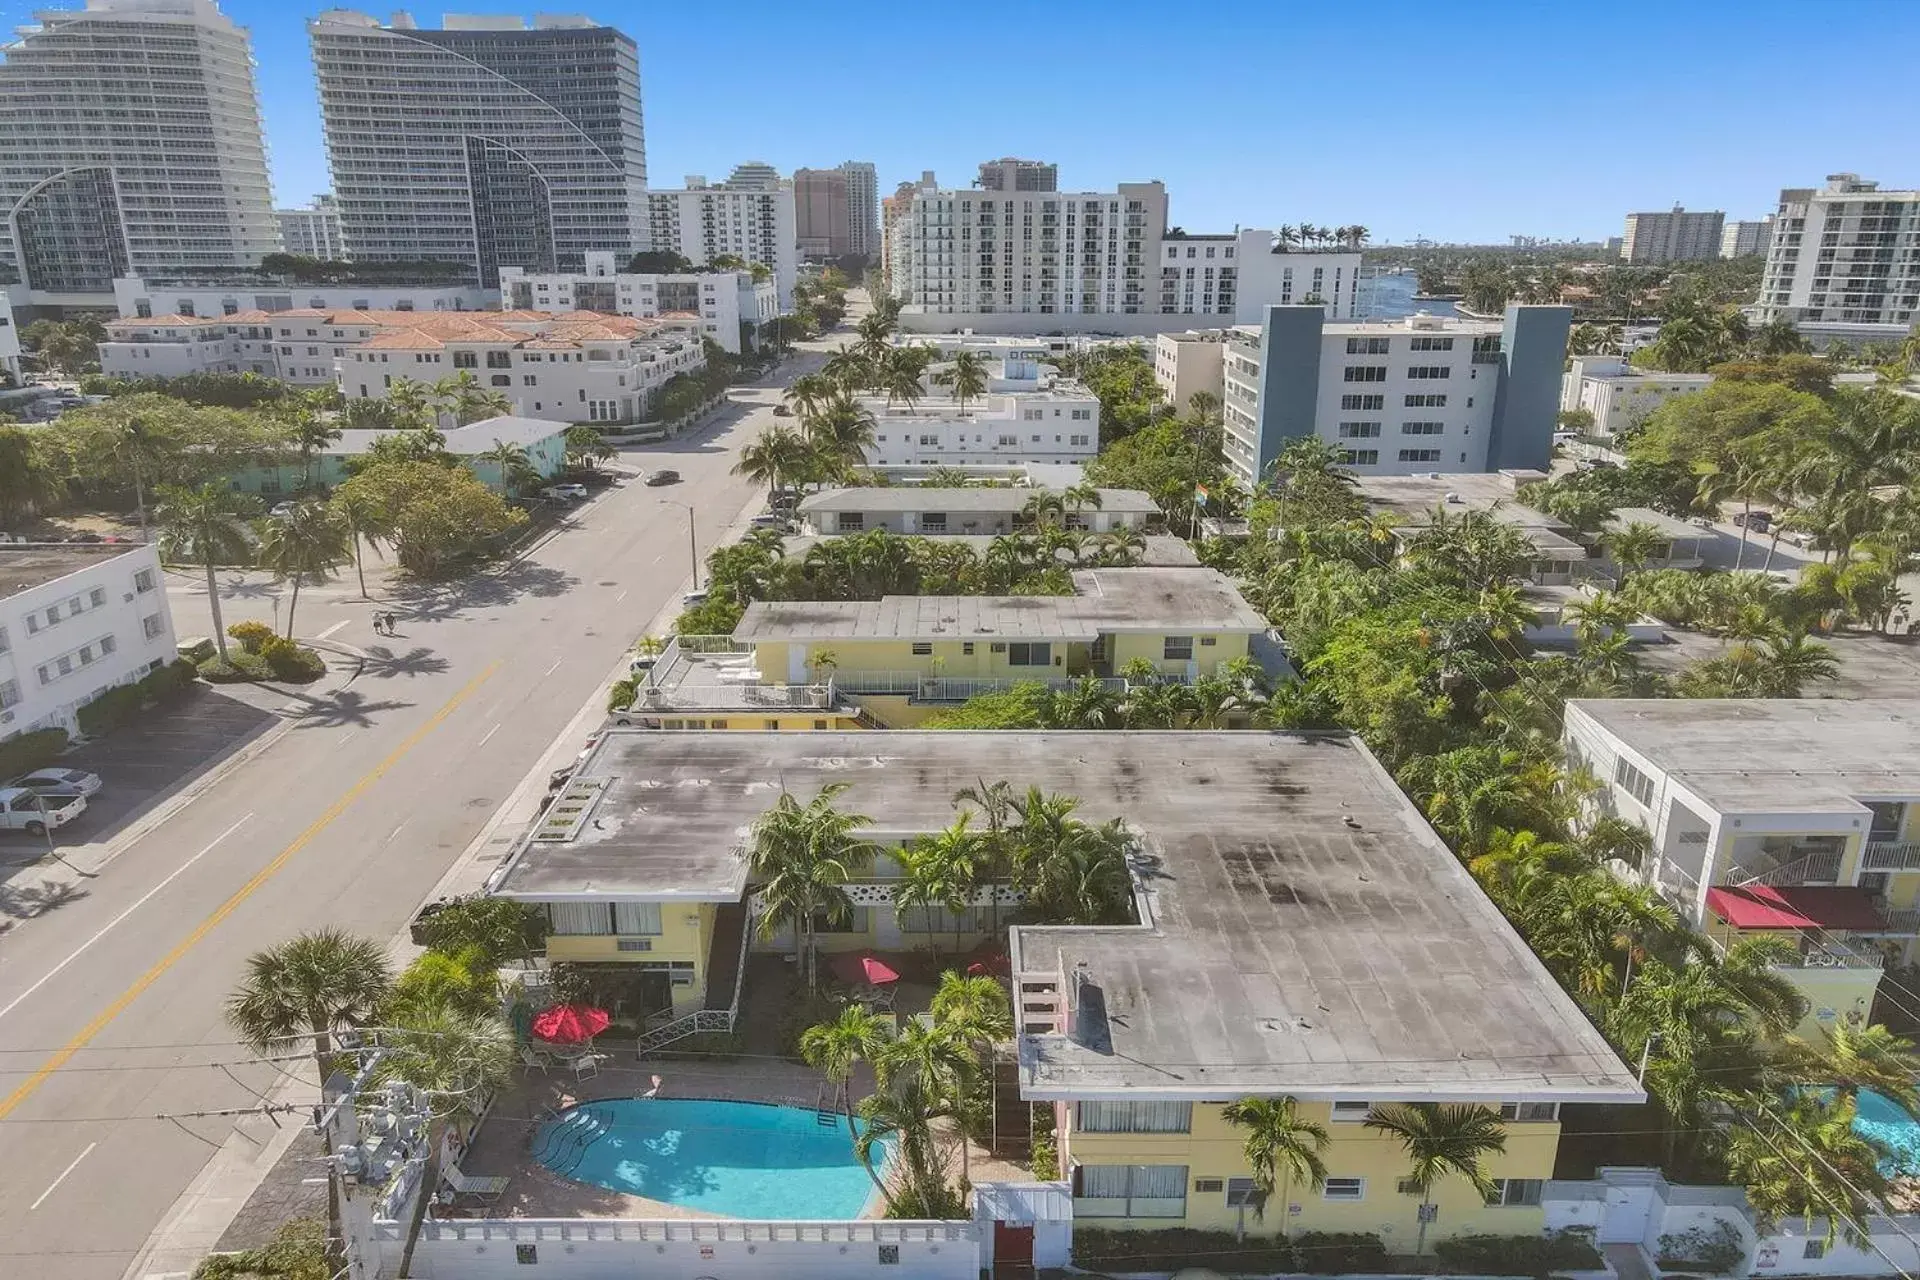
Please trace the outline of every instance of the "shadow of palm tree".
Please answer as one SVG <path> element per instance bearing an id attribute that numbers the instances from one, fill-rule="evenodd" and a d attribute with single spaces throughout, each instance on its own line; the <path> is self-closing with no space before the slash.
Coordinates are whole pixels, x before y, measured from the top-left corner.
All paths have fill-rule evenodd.
<path id="1" fill-rule="evenodd" d="M 415 704 L 410 702 L 393 700 L 374 701 L 351 689 L 342 689 L 324 698 L 299 698 L 306 706 L 298 715 L 296 728 L 372 727 L 374 713 L 407 708 Z"/>
<path id="2" fill-rule="evenodd" d="M 37 885 L 30 887 L 0 886 L 0 914 L 18 919 L 32 919 L 74 901 L 88 897 L 87 891 L 72 883 L 49 881 L 42 881 Z"/>
<path id="3" fill-rule="evenodd" d="M 229 577 L 219 585 L 222 598 L 239 599 L 258 599 L 269 598 L 279 593 L 280 585 L 272 580 L 254 581 L 239 577 Z"/>
<path id="4" fill-rule="evenodd" d="M 377 678 L 444 673 L 449 667 L 449 662 L 426 647 L 417 646 L 403 653 L 381 646 L 371 646 L 365 650 L 369 660 L 366 665 L 367 672 Z"/>

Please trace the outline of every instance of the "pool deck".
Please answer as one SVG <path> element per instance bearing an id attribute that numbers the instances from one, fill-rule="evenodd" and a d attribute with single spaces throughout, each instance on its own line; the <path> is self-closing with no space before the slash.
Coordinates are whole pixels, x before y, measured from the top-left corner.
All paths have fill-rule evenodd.
<path id="1" fill-rule="evenodd" d="M 476 1177 L 503 1176 L 509 1180 L 503 1196 L 491 1205 L 452 1212 L 436 1210 L 437 1216 L 504 1218 L 712 1219 L 725 1216 L 628 1194 L 567 1178 L 550 1171 L 533 1156 L 531 1148 L 543 1116 L 582 1102 L 641 1096 L 661 1077 L 657 1097 L 771 1103 L 814 1109 L 821 1087 L 821 1075 L 804 1065 L 781 1061 L 699 1061 L 635 1062 L 629 1054 L 619 1054 L 620 1061 L 603 1065 L 597 1075 L 576 1081 L 570 1070 L 556 1066 L 549 1075 L 533 1069 L 522 1070 L 516 1083 L 500 1093 L 459 1164 L 465 1174 Z M 970 1146 L 973 1181 L 1029 1180 L 1026 1169 L 991 1157 L 977 1144 Z M 862 1218 L 884 1216 L 878 1196 L 871 1198 Z M 856 1088 L 871 1087 L 870 1077 L 856 1080 Z"/>

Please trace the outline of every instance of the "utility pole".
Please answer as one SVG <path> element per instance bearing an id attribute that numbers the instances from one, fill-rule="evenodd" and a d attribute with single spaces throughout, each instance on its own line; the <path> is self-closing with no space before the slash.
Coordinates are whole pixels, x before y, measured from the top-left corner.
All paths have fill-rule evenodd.
<path id="1" fill-rule="evenodd" d="M 676 500 L 662 498 L 657 501 L 683 508 L 687 514 L 687 527 L 693 587 L 696 591 L 700 589 L 700 567 L 698 558 L 693 505 Z"/>

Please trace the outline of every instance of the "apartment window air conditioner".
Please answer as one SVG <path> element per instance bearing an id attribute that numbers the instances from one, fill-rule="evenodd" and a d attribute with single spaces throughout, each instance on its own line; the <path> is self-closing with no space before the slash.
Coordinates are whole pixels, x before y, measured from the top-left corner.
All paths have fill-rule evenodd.
<path id="1" fill-rule="evenodd" d="M 616 941 L 616 949 L 621 952 L 650 952 L 652 948 L 652 939 L 640 938 L 623 938 Z"/>

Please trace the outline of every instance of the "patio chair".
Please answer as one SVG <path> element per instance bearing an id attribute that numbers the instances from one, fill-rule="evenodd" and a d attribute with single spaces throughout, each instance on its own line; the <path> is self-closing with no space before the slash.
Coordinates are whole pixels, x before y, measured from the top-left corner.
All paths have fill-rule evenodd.
<path id="1" fill-rule="evenodd" d="M 520 1058 L 523 1066 L 530 1068 L 536 1068 L 548 1074 L 555 1063 L 551 1056 L 543 1054 L 532 1046 L 528 1044 L 522 1044 L 519 1049 Z"/>
<path id="2" fill-rule="evenodd" d="M 868 1004 L 870 1008 L 876 1011 L 893 1011 L 895 1007 L 895 995 L 890 987 L 878 986 L 870 989 L 863 997 L 863 1001 Z"/>
<path id="3" fill-rule="evenodd" d="M 467 1197 L 487 1204 L 497 1200 L 504 1194 L 509 1180 L 504 1176 L 491 1176 L 479 1177 L 465 1175 L 457 1165 L 449 1163 L 442 1168 L 443 1179 L 457 1196 Z"/>
<path id="4" fill-rule="evenodd" d="M 597 1075 L 603 1062 L 610 1060 L 609 1056 L 596 1053 L 587 1053 L 574 1058 L 570 1062 L 576 1079 L 583 1079 Z"/>

